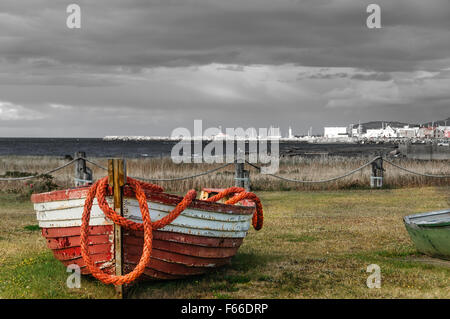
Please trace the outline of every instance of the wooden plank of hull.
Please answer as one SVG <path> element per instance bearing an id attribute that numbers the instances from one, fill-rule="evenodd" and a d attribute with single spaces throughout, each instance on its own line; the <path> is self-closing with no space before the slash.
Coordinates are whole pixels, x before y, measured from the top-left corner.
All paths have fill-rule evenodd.
<path id="1" fill-rule="evenodd" d="M 220 248 L 216 247 L 211 247 L 199 246 L 186 243 L 179 243 L 171 241 L 167 241 L 154 239 L 153 242 L 153 247 L 161 250 L 170 251 L 180 254 L 197 257 L 210 258 L 222 258 L 231 257 L 235 255 L 239 247 L 224 247 Z M 124 245 L 132 245 L 140 247 L 140 251 L 142 251 L 143 242 L 143 238 L 131 236 L 124 234 Z"/>
<path id="2" fill-rule="evenodd" d="M 63 227 L 59 228 L 42 228 L 42 235 L 47 238 L 53 238 L 69 236 L 80 236 L 81 227 Z M 104 226 L 90 226 L 89 231 L 90 235 L 112 234 L 113 229 L 113 225 L 106 225 Z"/>
<path id="3" fill-rule="evenodd" d="M 248 221 L 249 217 L 248 215 L 243 215 L 237 214 L 235 215 L 227 213 L 215 212 L 189 208 L 187 208 L 182 212 L 182 216 L 190 217 L 192 218 L 210 220 L 214 221 L 235 222 L 244 222 Z M 137 199 L 126 199 L 124 201 L 125 213 L 131 217 L 136 216 L 141 217 L 139 205 Z M 167 205 L 155 202 L 148 202 L 151 209 L 161 213 L 161 217 L 165 216 L 173 210 L 174 206 L 170 205 Z"/>
<path id="4" fill-rule="evenodd" d="M 59 237 L 47 238 L 47 246 L 51 249 L 59 249 L 80 246 L 80 241 L 81 237 L 79 236 L 71 236 Z M 112 239 L 111 234 L 103 234 L 99 235 L 90 235 L 88 239 L 88 245 L 106 244 L 111 243 Z"/>
<path id="5" fill-rule="evenodd" d="M 108 274 L 113 274 L 115 269 L 115 267 L 112 261 L 104 261 L 105 257 L 100 255 L 92 255 L 92 259 L 98 267 Z M 75 259 L 71 260 L 61 260 L 61 261 L 66 267 L 70 265 L 75 264 L 79 266 L 80 268 L 81 274 L 86 275 L 90 274 L 90 272 L 81 256 L 80 258 Z"/>
<path id="6" fill-rule="evenodd" d="M 176 263 L 183 264 L 190 267 L 204 267 L 211 268 L 221 266 L 229 263 L 231 258 L 203 258 L 186 255 L 184 255 L 157 249 L 152 249 L 152 258 L 158 259 L 163 261 Z M 130 246 L 126 254 L 130 256 L 133 255 L 140 257 L 140 253 L 136 251 L 133 252 L 132 248 L 139 248 Z"/>
<path id="7" fill-rule="evenodd" d="M 69 207 L 58 209 L 59 210 L 47 209 L 45 206 L 51 203 L 45 203 L 39 205 L 43 206 L 43 210 L 38 210 L 35 208 L 38 221 L 52 221 L 73 220 L 77 220 L 81 219 L 82 213 L 84 208 L 80 206 Z M 91 221 L 95 219 L 105 219 L 105 215 L 99 206 L 93 206 L 91 213 Z M 67 202 L 65 203 L 67 206 L 72 203 Z"/>
<path id="8" fill-rule="evenodd" d="M 146 268 L 155 270 L 162 273 L 178 276 L 182 276 L 199 275 L 211 270 L 211 267 L 190 267 L 183 264 L 179 264 L 165 261 L 154 258 L 151 258 L 149 265 Z M 133 268 L 139 262 L 140 256 L 129 255 L 125 263 L 133 265 Z"/>
<path id="9" fill-rule="evenodd" d="M 141 277 L 137 279 L 141 281 L 146 280 L 153 280 L 157 279 L 164 280 L 168 280 L 179 279 L 185 277 L 185 276 L 176 275 L 172 275 L 152 269 L 148 268 L 146 268 L 141 276 Z M 131 272 L 135 267 L 135 264 L 129 263 L 124 263 L 124 272 L 127 273 Z"/>
<path id="10" fill-rule="evenodd" d="M 60 260 L 72 260 L 81 257 L 81 247 L 79 246 L 77 247 L 71 247 L 60 249 L 54 249 L 53 252 L 55 256 Z M 105 256 L 105 260 L 112 260 L 112 250 L 111 252 L 112 244 L 110 243 L 104 244 L 93 245 L 89 247 L 89 254 L 93 256 L 94 255 L 100 255 Z"/>
<path id="11" fill-rule="evenodd" d="M 39 226 L 42 228 L 50 228 L 71 227 L 77 227 L 81 226 L 81 219 L 74 219 L 72 220 L 61 220 L 43 221 L 39 221 Z M 89 225 L 91 226 L 112 225 L 112 222 L 111 222 L 104 217 L 100 218 L 95 218 L 91 219 Z"/>
<path id="12" fill-rule="evenodd" d="M 158 230 L 154 230 L 153 235 L 154 239 L 184 243 L 201 246 L 210 247 L 238 247 L 243 243 L 243 238 L 219 238 L 200 236 L 171 232 L 167 232 Z M 136 237 L 143 237 L 143 232 L 139 231 L 127 230 L 128 233 Z"/>

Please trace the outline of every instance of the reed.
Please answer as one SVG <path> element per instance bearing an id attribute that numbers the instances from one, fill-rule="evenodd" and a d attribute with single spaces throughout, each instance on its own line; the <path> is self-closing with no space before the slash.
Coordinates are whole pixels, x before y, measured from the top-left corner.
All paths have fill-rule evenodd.
<path id="1" fill-rule="evenodd" d="M 370 158 L 361 156 L 362 157 L 333 157 L 313 158 L 301 157 L 281 158 L 277 175 L 302 180 L 322 180 L 341 175 L 366 163 Z M 370 187 L 370 167 L 342 179 L 332 182 L 316 184 L 303 184 L 283 181 L 270 176 L 261 174 L 255 168 L 247 167 L 250 171 L 251 185 L 252 190 L 258 191 L 319 190 L 358 189 Z M 137 159 L 127 159 L 128 176 L 160 179 L 193 175 L 217 167 L 223 164 L 174 164 L 170 158 L 153 158 Z M 189 189 L 195 189 L 199 190 L 204 187 L 228 187 L 234 185 L 234 167 L 232 165 L 208 175 L 186 180 L 166 182 L 155 182 L 171 192 L 182 193 Z M 67 159 L 55 157 L 20 156 L 2 156 L 0 160 L 0 175 L 13 171 L 33 173 L 39 173 L 49 170 L 66 163 Z M 439 186 L 448 185 L 449 178 L 428 178 L 410 174 L 385 163 L 385 174 L 384 187 L 391 188 L 431 186 Z M 395 159 L 396 163 L 411 170 L 421 173 L 440 175 L 450 175 L 450 161 L 424 161 L 404 159 Z M 42 190 L 38 180 L 25 181 L 0 182 L 0 191 L 9 192 L 38 192 Z M 72 187 L 74 183 L 74 166 L 72 165 L 52 174 L 54 183 L 60 188 Z M 106 175 L 106 171 L 88 164 L 92 168 L 95 179 Z M 89 158 L 93 161 L 105 167 L 107 166 L 107 158 Z"/>

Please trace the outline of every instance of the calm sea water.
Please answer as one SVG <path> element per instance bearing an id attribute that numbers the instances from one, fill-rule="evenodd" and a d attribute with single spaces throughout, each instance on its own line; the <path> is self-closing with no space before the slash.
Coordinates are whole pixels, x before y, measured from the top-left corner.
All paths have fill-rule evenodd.
<path id="1" fill-rule="evenodd" d="M 63 157 L 67 155 L 73 156 L 77 151 L 85 151 L 88 157 L 151 157 L 170 156 L 172 147 L 178 142 L 164 141 L 105 141 L 100 138 L 0 138 L 0 155 L 45 156 L 56 156 Z M 327 153 L 331 155 L 351 156 L 360 155 L 370 155 L 382 153 L 386 153 L 392 150 L 396 146 L 387 144 L 380 145 L 368 144 L 363 145 L 347 144 L 308 144 L 292 142 L 280 143 L 280 154 L 292 154 L 292 153 L 312 155 L 320 153 Z"/>

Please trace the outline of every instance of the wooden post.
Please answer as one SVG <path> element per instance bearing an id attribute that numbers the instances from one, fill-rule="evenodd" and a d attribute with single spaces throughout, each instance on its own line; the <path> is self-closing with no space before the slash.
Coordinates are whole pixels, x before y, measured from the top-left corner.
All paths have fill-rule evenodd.
<path id="1" fill-rule="evenodd" d="M 235 163 L 235 186 L 245 188 L 247 192 L 248 191 L 250 190 L 249 172 L 248 170 L 244 170 L 244 163 Z"/>
<path id="2" fill-rule="evenodd" d="M 384 170 L 383 165 L 383 161 L 382 157 L 379 157 L 378 159 L 373 162 L 372 163 L 372 171 L 370 183 L 371 188 L 381 188 L 383 185 Z"/>
<path id="3" fill-rule="evenodd" d="M 126 161 L 123 159 L 108 159 L 108 179 L 109 185 L 111 185 L 113 189 L 114 205 L 114 210 L 123 217 L 123 187 L 126 182 Z M 114 225 L 114 236 L 115 258 L 115 272 L 117 276 L 123 275 L 123 251 L 122 230 L 119 225 Z M 125 291 L 123 286 L 116 286 L 116 290 L 118 298 L 125 298 Z"/>
<path id="4" fill-rule="evenodd" d="M 75 164 L 75 186 L 77 187 L 86 185 L 91 184 L 93 179 L 92 171 L 90 168 L 86 167 L 86 161 L 83 159 L 78 159 Z M 86 153 L 84 152 L 76 152 L 74 158 L 86 158 Z"/>
<path id="5" fill-rule="evenodd" d="M 379 188 L 381 188 L 383 187 L 384 173 L 383 163 L 383 159 L 381 156 L 378 160 L 378 177 L 380 178 L 379 181 Z"/>
<path id="6" fill-rule="evenodd" d="M 235 166 L 235 186 L 238 187 L 244 187 L 244 163 L 237 163 L 236 161 Z"/>
<path id="7" fill-rule="evenodd" d="M 243 182 L 243 186 L 247 192 L 250 191 L 250 171 L 248 170 L 244 170 L 243 173 L 243 178 L 244 178 Z"/>

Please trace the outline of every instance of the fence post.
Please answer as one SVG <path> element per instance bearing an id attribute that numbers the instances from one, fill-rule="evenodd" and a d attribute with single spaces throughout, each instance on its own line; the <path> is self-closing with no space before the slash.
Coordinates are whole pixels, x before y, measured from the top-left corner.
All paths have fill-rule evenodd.
<path id="1" fill-rule="evenodd" d="M 126 182 L 126 161 L 123 159 L 108 159 L 108 184 L 113 187 L 114 208 L 115 212 L 121 216 L 123 216 L 123 187 Z M 121 226 L 114 224 L 114 240 L 115 262 L 115 274 L 118 276 L 122 276 L 124 271 L 123 266 L 123 236 Z M 124 298 L 126 292 L 123 286 L 116 286 L 116 292 L 119 298 Z"/>
<path id="2" fill-rule="evenodd" d="M 381 188 L 383 185 L 384 170 L 383 165 L 383 159 L 384 158 L 380 157 L 375 160 L 375 161 L 371 163 L 372 167 L 372 173 L 370 179 L 370 184 L 371 188 Z"/>
<path id="3" fill-rule="evenodd" d="M 235 186 L 238 187 L 244 188 L 246 191 L 250 191 L 250 174 L 249 170 L 245 170 L 244 167 L 244 163 L 235 163 Z"/>
<path id="4" fill-rule="evenodd" d="M 243 179 L 244 177 L 243 183 L 244 181 L 243 186 L 247 192 L 250 191 L 250 171 L 248 170 L 244 170 L 243 173 Z"/>
<path id="5" fill-rule="evenodd" d="M 235 166 L 235 186 L 238 187 L 244 187 L 244 163 L 237 163 L 236 161 Z"/>
<path id="6" fill-rule="evenodd" d="M 86 167 L 86 161 L 83 159 L 78 159 L 75 163 L 75 186 L 77 187 L 92 184 L 93 178 L 92 170 L 90 168 Z M 75 158 L 86 158 L 86 153 L 80 151 L 75 153 Z"/>

